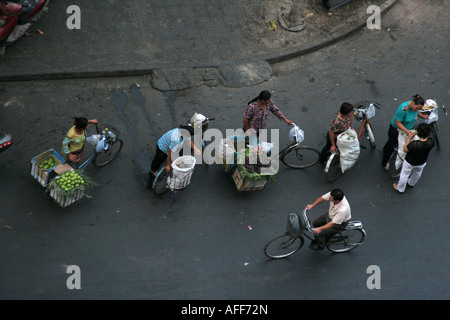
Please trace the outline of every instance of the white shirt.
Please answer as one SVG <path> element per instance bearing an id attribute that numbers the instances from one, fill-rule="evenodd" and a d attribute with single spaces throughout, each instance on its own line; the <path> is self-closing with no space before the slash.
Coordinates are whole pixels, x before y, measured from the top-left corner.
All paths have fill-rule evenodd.
<path id="1" fill-rule="evenodd" d="M 334 203 L 330 201 L 329 217 L 335 224 L 339 224 L 339 225 L 350 220 L 351 216 L 351 211 L 350 206 L 345 196 L 344 197 L 339 203 L 335 204 Z M 331 192 L 329 192 L 321 197 L 325 200 L 329 202 L 330 198 Z"/>

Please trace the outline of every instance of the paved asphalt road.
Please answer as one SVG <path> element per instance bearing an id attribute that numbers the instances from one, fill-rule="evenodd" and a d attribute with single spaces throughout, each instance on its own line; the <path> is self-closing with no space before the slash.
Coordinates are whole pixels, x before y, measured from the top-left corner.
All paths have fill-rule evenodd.
<path id="1" fill-rule="evenodd" d="M 227 300 L 262 299 L 449 299 L 448 245 L 449 203 L 449 118 L 441 114 L 439 123 L 442 151 L 433 150 L 423 176 L 417 186 L 401 195 L 392 190 L 392 183 L 381 167 L 381 149 L 387 137 L 388 124 L 397 106 L 417 93 L 445 104 L 449 101 L 449 71 L 448 23 L 439 13 L 449 9 L 447 2 L 429 1 L 415 9 L 413 1 L 404 1 L 408 6 L 396 6 L 382 19 L 382 30 L 364 30 L 344 41 L 300 58 L 273 66 L 275 74 L 270 81 L 251 88 L 202 87 L 178 92 L 162 93 L 153 89 L 146 77 L 4 83 L 0 85 L 1 128 L 14 134 L 15 146 L 0 155 L 1 193 L 0 236 L 0 299 L 223 299 Z M 216 116 L 213 126 L 222 130 L 241 127 L 241 117 L 245 102 L 264 89 L 272 90 L 275 103 L 306 132 L 305 144 L 321 149 L 328 123 L 343 101 L 353 102 L 365 98 L 372 99 L 384 105 L 373 120 L 377 144 L 377 150 L 361 150 L 359 163 L 334 183 L 327 183 L 321 164 L 305 170 L 295 170 L 282 166 L 274 182 L 260 192 L 238 193 L 217 166 L 199 166 L 191 185 L 175 201 L 167 194 L 158 198 L 145 189 L 146 176 L 157 139 L 166 131 L 187 120 L 195 111 Z M 60 143 L 74 115 L 84 115 L 119 127 L 125 144 L 122 152 L 112 164 L 102 169 L 89 168 L 88 172 L 99 184 L 94 196 L 64 209 L 46 199 L 40 186 L 29 174 L 31 157 L 50 148 L 60 149 Z M 350 253 L 340 255 L 303 249 L 288 259 L 273 261 L 266 258 L 262 250 L 268 240 L 285 231 L 287 212 L 299 210 L 335 186 L 345 190 L 352 208 L 353 219 L 362 221 L 367 232 L 365 244 Z M 78 265 L 81 271 L 81 290 L 69 290 L 66 285 L 68 265 Z M 381 274 L 381 289 L 368 290 L 368 266 L 379 266 Z M 287 126 L 271 116 L 267 128 L 280 128 L 282 146 L 288 143 Z M 324 204 L 311 212 L 314 217 L 327 210 Z"/>

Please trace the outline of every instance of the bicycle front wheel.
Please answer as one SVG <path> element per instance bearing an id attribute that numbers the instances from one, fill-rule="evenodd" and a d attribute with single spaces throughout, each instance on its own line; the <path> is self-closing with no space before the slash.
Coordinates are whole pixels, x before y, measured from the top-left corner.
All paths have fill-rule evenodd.
<path id="1" fill-rule="evenodd" d="M 389 159 L 387 163 L 387 170 L 388 176 L 393 179 L 394 179 L 400 176 L 402 165 L 398 165 L 399 159 L 396 158 L 398 158 L 398 154 L 397 150 L 394 150 Z"/>
<path id="2" fill-rule="evenodd" d="M 375 138 L 373 132 L 372 127 L 370 123 L 366 123 L 365 125 L 365 129 L 371 145 L 372 149 L 375 149 L 376 147 Z"/>
<path id="3" fill-rule="evenodd" d="M 329 182 L 332 182 L 336 180 L 342 173 L 340 161 L 340 155 L 337 153 L 333 153 L 328 160 L 325 171 L 326 173 L 326 177 Z"/>
<path id="4" fill-rule="evenodd" d="M 320 152 L 312 148 L 305 146 L 298 146 L 298 147 L 290 149 L 288 152 L 282 155 L 281 160 L 284 164 L 292 168 L 299 169 L 306 168 L 314 165 L 319 162 Z"/>
<path id="5" fill-rule="evenodd" d="M 304 242 L 304 238 L 300 236 L 301 237 L 294 237 L 286 233 L 282 235 L 275 238 L 267 243 L 264 248 L 264 252 L 266 256 L 275 259 L 279 259 L 287 257 L 291 255 L 297 251 L 303 246 Z"/>
<path id="6" fill-rule="evenodd" d="M 119 139 L 118 139 L 113 143 L 109 144 L 108 150 L 104 151 L 104 150 L 96 155 L 93 160 L 92 162 L 94 166 L 98 167 L 102 167 L 110 163 L 113 159 L 117 157 L 121 150 L 123 145 L 123 141 Z"/>
<path id="7" fill-rule="evenodd" d="M 364 230 L 360 229 L 348 229 L 350 230 L 345 230 L 335 235 L 329 239 L 325 245 L 327 249 L 333 252 L 338 253 L 346 252 L 351 250 L 363 243 L 365 236 Z"/>
<path id="8" fill-rule="evenodd" d="M 153 192 L 157 195 L 161 195 L 165 193 L 168 189 L 167 185 L 167 181 L 169 174 L 165 169 L 164 165 L 159 171 L 154 179 L 152 187 Z"/>

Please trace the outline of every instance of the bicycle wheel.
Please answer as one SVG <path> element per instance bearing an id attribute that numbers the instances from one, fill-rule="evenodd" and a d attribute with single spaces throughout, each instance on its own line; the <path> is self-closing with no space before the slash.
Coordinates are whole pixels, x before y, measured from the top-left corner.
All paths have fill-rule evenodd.
<path id="1" fill-rule="evenodd" d="M 167 181 L 169 174 L 165 169 L 164 165 L 158 172 L 153 182 L 152 187 L 153 192 L 157 195 L 161 195 L 165 193 L 168 190 L 167 185 Z"/>
<path id="2" fill-rule="evenodd" d="M 109 144 L 108 150 L 98 153 L 94 158 L 92 162 L 94 166 L 98 167 L 102 167 L 106 165 L 112 161 L 120 152 L 122 148 L 123 144 L 123 140 L 118 139 L 113 143 Z"/>
<path id="3" fill-rule="evenodd" d="M 270 241 L 265 245 L 264 250 L 265 255 L 269 257 L 274 259 L 278 259 L 287 257 L 291 255 L 297 251 L 303 246 L 304 242 L 304 238 L 300 236 L 301 237 L 294 237 L 286 233 L 282 235 L 275 238 Z"/>
<path id="4" fill-rule="evenodd" d="M 436 144 L 437 149 L 439 150 L 441 149 L 440 142 L 438 134 L 438 130 L 437 123 L 435 122 L 433 122 L 431 126 L 433 134 L 434 134 L 434 137 Z"/>
<path id="5" fill-rule="evenodd" d="M 365 125 L 365 129 L 371 145 L 372 149 L 375 149 L 376 147 L 375 138 L 373 132 L 372 127 L 370 123 L 366 123 Z"/>
<path id="6" fill-rule="evenodd" d="M 326 177 L 329 182 L 332 182 L 336 180 L 342 173 L 340 162 L 340 157 L 339 153 L 335 152 L 337 153 L 332 154 L 328 160 L 325 170 L 326 174 Z"/>
<path id="7" fill-rule="evenodd" d="M 398 155 L 397 150 L 394 150 L 389 159 L 387 163 L 387 172 L 389 177 L 393 179 L 394 179 L 400 176 L 401 171 L 402 167 L 401 164 L 397 169 L 396 164 Z"/>
<path id="8" fill-rule="evenodd" d="M 353 249 L 363 243 L 365 236 L 365 231 L 362 229 L 349 229 L 340 232 L 329 239 L 325 245 L 327 249 L 333 252 L 340 253 L 349 251 Z"/>
<path id="9" fill-rule="evenodd" d="M 298 146 L 295 148 L 293 148 L 283 154 L 280 160 L 286 165 L 292 168 L 299 169 L 306 168 L 314 165 L 319 162 L 320 152 L 312 148 L 305 146 Z"/>

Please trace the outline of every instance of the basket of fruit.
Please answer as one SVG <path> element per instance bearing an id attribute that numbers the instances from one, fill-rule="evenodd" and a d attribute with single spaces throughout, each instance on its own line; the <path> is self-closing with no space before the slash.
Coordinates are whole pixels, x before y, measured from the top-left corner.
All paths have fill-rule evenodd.
<path id="1" fill-rule="evenodd" d="M 86 175 L 82 170 L 76 170 L 72 169 L 65 172 L 51 180 L 48 187 L 50 193 L 50 197 L 54 199 L 61 207 L 66 207 L 69 205 L 82 198 L 87 194 L 91 192 L 93 187 L 96 185 L 91 178 Z"/>
<path id="2" fill-rule="evenodd" d="M 46 187 L 48 184 L 52 176 L 57 175 L 52 171 L 59 166 L 65 162 L 63 158 L 53 149 L 50 149 L 46 151 L 31 159 L 31 174 L 42 186 Z"/>

